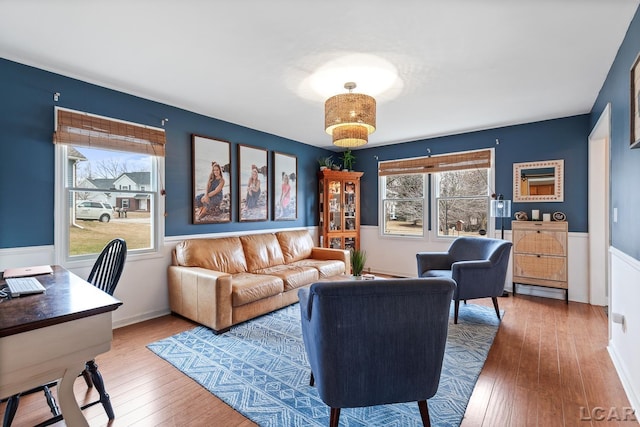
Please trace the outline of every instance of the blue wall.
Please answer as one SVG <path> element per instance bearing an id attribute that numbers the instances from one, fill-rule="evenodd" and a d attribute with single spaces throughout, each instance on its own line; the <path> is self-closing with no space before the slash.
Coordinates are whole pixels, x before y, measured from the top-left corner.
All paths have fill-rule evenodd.
<path id="1" fill-rule="evenodd" d="M 250 129 L 6 60 L 0 58 L 0 88 L 3 98 L 0 108 L 0 157 L 3 161 L 0 171 L 0 248 L 45 245 L 53 245 L 54 197 L 54 149 L 52 141 L 54 105 L 158 127 L 162 119 L 170 118 L 165 127 L 167 134 L 166 165 L 165 234 L 169 236 L 288 227 L 312 226 L 317 224 L 317 158 L 329 154 L 326 150 Z M 587 232 L 587 170 L 589 115 L 580 115 L 566 118 L 359 150 L 355 152 L 357 158 L 356 169 L 364 172 L 362 192 L 362 224 L 378 225 L 378 203 L 377 160 L 385 160 L 426 155 L 429 148 L 432 155 L 465 150 L 496 147 L 496 192 L 512 199 L 512 166 L 514 162 L 560 159 L 565 160 L 565 201 L 561 203 L 515 203 L 512 211 L 539 209 L 543 212 L 566 212 L 571 231 Z M 298 220 L 283 222 L 237 222 L 237 188 L 232 192 L 233 223 L 194 225 L 192 219 L 191 133 L 232 141 L 232 163 L 237 164 L 237 143 L 298 155 Z M 61 92 L 60 102 L 53 102 L 53 92 Z M 640 168 L 628 171 L 637 181 Z M 636 159 L 640 154 L 638 150 L 632 153 Z M 270 181 L 271 195 L 274 187 Z"/>
<path id="2" fill-rule="evenodd" d="M 0 58 L 0 154 L 0 248 L 47 245 L 54 244 L 54 148 L 52 141 L 55 105 L 157 127 L 161 126 L 161 119 L 170 119 L 165 127 L 167 136 L 166 159 L 166 211 L 165 234 L 169 236 L 260 229 L 311 226 L 317 224 L 317 158 L 329 154 L 326 150 L 232 124 L 176 108 L 13 62 Z M 192 220 L 191 133 L 227 140 L 231 142 L 232 164 L 237 165 L 237 143 L 244 144 L 296 155 L 298 159 L 298 219 L 294 221 L 278 221 L 193 225 Z M 232 198 L 233 220 L 237 221 L 237 187 L 234 182 Z M 59 102 L 52 101 L 54 92 L 61 92 Z M 272 197 L 274 186 L 269 175 L 269 187 Z"/>
<path id="3" fill-rule="evenodd" d="M 618 209 L 618 223 L 611 223 L 611 245 L 640 261 L 640 225 L 638 225 L 638 214 L 640 210 L 640 197 L 635 189 L 640 180 L 640 148 L 630 150 L 630 69 L 635 59 L 640 54 L 640 7 L 636 13 L 628 29 L 627 33 L 591 112 L 591 128 L 595 125 L 607 104 L 611 102 L 611 161 L 610 165 L 611 175 L 611 194 L 610 207 Z M 612 210 L 609 218 L 613 218 Z"/>
<path id="4" fill-rule="evenodd" d="M 505 199 L 513 199 L 513 163 L 564 159 L 564 202 L 540 203 L 513 203 L 512 213 L 522 210 L 531 215 L 531 209 L 538 209 L 543 212 L 563 211 L 567 216 L 570 231 L 579 232 L 587 232 L 588 206 L 587 190 L 589 115 L 581 115 L 571 117 L 443 137 L 355 151 L 357 168 L 365 172 L 362 181 L 362 225 L 378 225 L 378 212 L 377 199 L 378 195 L 377 162 L 401 158 L 425 156 L 429 154 L 434 155 L 460 151 L 491 148 L 495 148 L 496 174 L 494 192 L 504 194 Z M 510 221 L 505 221 L 505 228 L 510 229 Z"/>

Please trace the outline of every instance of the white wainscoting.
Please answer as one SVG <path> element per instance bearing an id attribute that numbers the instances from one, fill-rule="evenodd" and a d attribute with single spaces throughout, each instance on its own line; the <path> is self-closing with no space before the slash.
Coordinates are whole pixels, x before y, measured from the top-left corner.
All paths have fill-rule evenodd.
<path id="1" fill-rule="evenodd" d="M 640 410 L 640 360 L 637 355 L 640 351 L 640 311 L 638 307 L 640 300 L 640 262 L 624 253 L 612 247 L 610 251 L 611 279 L 611 292 L 609 296 L 609 314 L 617 313 L 624 316 L 624 325 L 612 322 L 612 315 L 609 316 L 609 344 L 608 349 L 619 376 L 632 406 L 636 411 Z"/>
<path id="2" fill-rule="evenodd" d="M 165 245 L 159 254 L 135 256 L 128 256 L 122 276 L 114 294 L 113 295 L 124 303 L 113 314 L 113 324 L 115 328 L 161 316 L 169 312 L 166 272 L 170 261 L 170 252 L 174 245 L 170 247 Z M 0 249 L 0 269 L 33 265 L 55 264 L 55 253 L 54 246 L 39 246 L 35 247 Z M 64 266 L 70 271 L 83 278 L 88 278 L 93 262 L 83 261 Z"/>
<path id="3" fill-rule="evenodd" d="M 417 275 L 416 253 L 423 251 L 446 251 L 452 241 L 444 239 L 429 241 L 424 238 L 417 239 L 380 236 L 377 226 L 362 226 L 361 231 L 361 247 L 367 251 L 367 261 L 365 270 L 370 269 L 376 272 L 400 276 L 413 277 Z M 588 256 L 588 234 L 571 232 L 568 237 L 569 300 L 587 303 L 589 299 Z M 522 285 L 518 285 L 517 292 L 522 294 L 564 299 L 564 291 L 550 288 Z M 512 290 L 512 260 L 510 260 L 506 281 L 506 289 Z M 505 231 L 505 240 L 511 240 L 511 231 Z M 495 237 L 499 238 L 501 232 L 496 232 Z"/>
<path id="4" fill-rule="evenodd" d="M 171 237 L 165 239 L 164 244 L 158 254 L 146 255 L 129 255 L 126 262 L 122 276 L 113 296 L 124 302 L 113 314 L 113 326 L 116 328 L 158 317 L 170 313 L 169 307 L 167 279 L 167 268 L 171 263 L 171 252 L 177 243 L 188 238 L 213 238 L 280 231 L 280 229 L 268 229 L 243 232 L 227 233 L 218 233 Z M 35 265 L 55 264 L 55 253 L 54 246 L 38 246 L 0 249 L 0 270 L 13 267 L 19 267 Z M 83 261 L 65 265 L 68 270 L 81 277 L 88 278 L 93 262 Z M 317 227 L 308 228 L 317 245 L 318 238 Z"/>

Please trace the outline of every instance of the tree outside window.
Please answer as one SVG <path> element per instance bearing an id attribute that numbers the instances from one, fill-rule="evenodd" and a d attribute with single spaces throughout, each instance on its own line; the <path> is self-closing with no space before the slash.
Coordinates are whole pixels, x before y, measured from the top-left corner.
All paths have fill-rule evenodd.
<path id="1" fill-rule="evenodd" d="M 470 169 L 435 173 L 435 178 L 437 237 L 455 237 L 463 235 L 485 235 L 488 225 L 489 200 L 488 169 Z"/>
<path id="2" fill-rule="evenodd" d="M 409 174 L 407 175 L 392 175 L 383 177 L 383 195 L 384 229 L 383 234 L 390 235 L 397 235 L 420 236 L 424 236 L 424 214 L 425 174 Z"/>

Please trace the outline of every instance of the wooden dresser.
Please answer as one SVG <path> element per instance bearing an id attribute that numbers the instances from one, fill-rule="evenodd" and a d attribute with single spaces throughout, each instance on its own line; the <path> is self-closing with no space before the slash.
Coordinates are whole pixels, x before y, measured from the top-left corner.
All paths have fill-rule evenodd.
<path id="1" fill-rule="evenodd" d="M 568 274 L 567 249 L 568 223 L 563 221 L 512 221 L 513 247 L 513 294 L 516 295 L 516 284 L 523 284 L 565 289 L 565 300 L 568 304 Z"/>

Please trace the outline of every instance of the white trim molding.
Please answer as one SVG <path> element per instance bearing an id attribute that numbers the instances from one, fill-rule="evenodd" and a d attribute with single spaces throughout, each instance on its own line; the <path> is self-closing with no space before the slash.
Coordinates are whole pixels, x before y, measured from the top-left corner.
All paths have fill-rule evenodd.
<path id="1" fill-rule="evenodd" d="M 608 350 L 631 405 L 637 412 L 640 408 L 640 360 L 637 356 L 640 342 L 640 312 L 637 305 L 640 300 L 640 261 L 615 248 L 609 248 L 611 271 L 611 289 L 609 311 L 609 341 Z M 622 323 L 613 323 L 614 314 Z"/>

